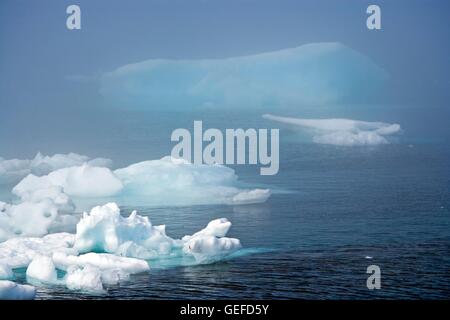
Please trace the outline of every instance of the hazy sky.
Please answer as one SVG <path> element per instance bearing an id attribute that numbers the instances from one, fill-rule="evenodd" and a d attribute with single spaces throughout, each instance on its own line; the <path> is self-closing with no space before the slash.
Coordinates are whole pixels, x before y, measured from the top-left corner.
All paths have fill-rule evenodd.
<path id="1" fill-rule="evenodd" d="M 85 122 L 87 112 L 95 115 L 97 106 L 102 104 L 95 78 L 122 65 L 154 58 L 208 58 L 237 56 L 293 47 L 312 42 L 340 42 L 368 56 L 392 75 L 391 91 L 392 102 L 404 105 L 425 105 L 447 107 L 450 96 L 450 82 L 448 74 L 450 67 L 449 20 L 450 1 L 397 1 L 332 0 L 328 1 L 232 0 L 146 0 L 121 1 L 117 0 L 35 0 L 0 0 L 0 156 L 13 153 L 13 144 L 32 144 L 28 141 L 33 137 L 43 143 L 51 132 L 59 134 L 72 129 L 69 124 L 55 124 L 51 119 L 70 119 L 74 126 L 78 121 Z M 380 5 L 382 12 L 382 31 L 369 31 L 366 27 L 366 7 L 372 3 Z M 82 12 L 82 30 L 70 31 L 66 28 L 66 6 L 78 3 Z M 91 121 L 101 122 L 99 115 Z M 15 135 L 17 142 L 11 142 Z"/>

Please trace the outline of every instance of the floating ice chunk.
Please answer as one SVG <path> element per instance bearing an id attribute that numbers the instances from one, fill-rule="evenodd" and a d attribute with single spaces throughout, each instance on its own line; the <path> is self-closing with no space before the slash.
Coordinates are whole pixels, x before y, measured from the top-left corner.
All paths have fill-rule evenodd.
<path id="1" fill-rule="evenodd" d="M 345 101 L 356 101 L 367 97 L 388 79 L 387 73 L 365 56 L 339 43 L 313 43 L 294 48 L 253 55 L 220 59 L 180 60 L 154 59 L 123 66 L 102 76 L 100 93 L 106 98 L 119 106 L 125 105 L 134 108 L 169 108 L 174 109 L 218 106 L 255 108 L 267 105 L 271 107 L 287 106 L 297 106 L 301 104 L 324 104 Z"/>
<path id="2" fill-rule="evenodd" d="M 66 285 L 69 289 L 76 290 L 99 292 L 104 292 L 103 284 L 113 285 L 125 280 L 129 279 L 130 274 L 134 274 L 148 271 L 149 267 L 146 261 L 137 259 L 117 256 L 111 254 L 99 253 L 91 253 L 78 256 L 68 256 L 62 253 L 54 253 L 53 258 L 58 268 L 67 271 L 67 275 L 65 279 Z"/>
<path id="3" fill-rule="evenodd" d="M 146 161 L 113 171 L 103 167 L 93 167 L 87 164 L 76 167 L 62 168 L 43 176 L 29 174 L 13 188 L 12 193 L 20 199 L 19 204 L 7 204 L 0 201 L 0 241 L 17 236 L 41 236 L 65 222 L 71 223 L 70 219 L 63 218 L 67 214 L 90 207 L 98 201 L 107 198 L 118 202 L 122 205 L 182 205 L 205 204 L 224 204 L 233 205 L 265 202 L 271 194 L 270 189 L 245 189 L 238 186 L 237 177 L 232 169 L 221 165 L 195 165 L 182 159 L 165 157 L 159 160 Z M 150 240 L 145 245 L 135 237 L 121 238 L 117 245 L 112 244 L 117 252 L 121 250 L 122 254 L 149 258 L 164 251 L 170 251 L 171 245 L 164 233 L 153 228 L 152 238 L 160 236 L 166 240 L 155 247 L 151 246 L 158 241 Z M 126 224 L 138 224 L 141 231 L 149 227 L 143 219 L 132 214 L 126 223 L 124 219 L 121 229 L 127 229 Z M 105 248 L 106 252 L 112 252 L 109 248 Z M 126 244 L 127 240 L 133 243 Z"/>
<path id="4" fill-rule="evenodd" d="M 255 189 L 251 190 L 237 187 L 237 177 L 233 169 L 218 164 L 210 165 L 191 163 L 183 159 L 179 159 L 168 156 L 157 160 L 146 161 L 134 164 L 127 167 L 113 171 L 123 182 L 124 188 L 121 194 L 121 200 L 126 197 L 131 204 L 176 205 L 211 204 L 236 204 L 265 202 L 270 195 L 270 190 Z"/>
<path id="5" fill-rule="evenodd" d="M 207 226 L 203 229 L 190 236 L 186 236 L 181 239 L 184 241 L 186 241 L 192 238 L 202 236 L 204 236 L 225 237 L 229 230 L 231 226 L 231 222 L 227 220 L 229 219 L 223 218 L 219 218 L 221 219 L 216 219 L 209 222 Z"/>
<path id="6" fill-rule="evenodd" d="M 70 196 L 77 197 L 101 197 L 116 194 L 123 188 L 119 179 L 107 168 L 93 167 L 85 164 L 79 167 L 62 168 L 52 172 L 48 175 L 39 177 L 31 174 L 26 177 L 13 188 L 12 193 L 19 197 L 22 202 L 12 205 L 0 202 L 0 242 L 15 236 L 41 236 L 47 234 L 50 228 L 61 221 L 57 216 L 66 213 L 71 213 L 75 210 L 75 206 Z"/>
<path id="7" fill-rule="evenodd" d="M 117 269 L 130 274 L 135 274 L 147 271 L 149 270 L 149 266 L 147 262 L 143 260 L 134 258 L 116 256 L 112 254 L 91 252 L 77 256 L 75 255 L 68 255 L 63 252 L 55 252 L 52 257 L 54 262 L 58 269 L 67 270 L 74 266 L 82 267 L 90 265 L 102 270 L 108 270 Z"/>
<path id="8" fill-rule="evenodd" d="M 114 203 L 110 203 L 103 206 L 94 207 L 89 214 L 85 213 L 77 226 L 77 231 L 75 243 L 75 248 L 82 252 L 108 252 L 143 259 L 151 259 L 177 255 L 178 251 L 183 248 L 183 253 L 194 256 L 198 260 L 202 262 L 218 260 L 240 248 L 240 243 L 238 239 L 224 238 L 231 226 L 230 222 L 224 218 L 213 220 L 205 228 L 191 236 L 186 236 L 179 240 L 172 239 L 166 235 L 164 226 L 152 226 L 147 217 L 141 217 L 134 212 L 127 218 L 121 217 L 119 207 Z M 59 260 L 54 255 L 54 261 Z"/>
<path id="9" fill-rule="evenodd" d="M 31 172 L 30 167 L 29 169 L 30 164 L 30 160 L 26 160 L 14 159 L 6 160 L 0 157 L 0 184 L 12 183 L 17 181 Z"/>
<path id="10" fill-rule="evenodd" d="M 52 156 L 44 156 L 39 152 L 31 162 L 31 171 L 36 174 L 39 175 L 47 174 L 55 170 L 65 168 L 76 166 L 79 166 L 85 163 L 92 166 L 110 167 L 112 163 L 111 159 L 99 158 L 91 159 L 87 156 L 81 155 L 75 153 L 63 154 L 56 154 Z"/>
<path id="11" fill-rule="evenodd" d="M 15 236 L 41 236 L 47 234 L 50 226 L 58 214 L 57 209 L 52 201 L 48 199 L 36 203 L 30 202 L 25 202 L 15 205 L 4 205 L 4 210 L 0 214 L 0 241 L 4 241 L 8 238 Z"/>
<path id="12" fill-rule="evenodd" d="M 126 272 L 121 269 L 116 268 L 114 269 L 103 270 L 101 273 L 101 279 L 103 284 L 108 285 L 114 285 L 120 283 L 124 281 L 128 281 L 130 277 L 130 274 Z"/>
<path id="13" fill-rule="evenodd" d="M 387 144 L 389 143 L 387 139 L 381 135 L 374 131 L 349 132 L 343 131 L 345 132 L 335 132 L 327 134 L 319 135 L 313 137 L 313 142 L 321 144 L 326 144 L 342 146 L 370 146 L 383 144 Z"/>
<path id="14" fill-rule="evenodd" d="M 0 203 L 0 242 L 15 236 L 41 236 L 47 234 L 52 225 L 56 222 L 59 214 L 68 213 L 72 213 L 75 207 L 68 195 L 64 193 L 62 187 L 52 185 L 43 179 L 30 174 L 12 191 L 20 198 L 21 202 L 17 204 L 12 204 Z"/>
<path id="15" fill-rule="evenodd" d="M 35 282 L 47 284 L 53 284 L 57 282 L 57 275 L 56 268 L 51 258 L 47 256 L 36 256 L 31 262 L 26 270 L 26 274 L 28 282 Z"/>
<path id="16" fill-rule="evenodd" d="M 0 264 L 7 264 L 14 269 L 28 266 L 35 257 L 43 255 L 46 256 L 50 256 L 54 253 L 58 252 L 62 252 L 69 255 L 78 254 L 77 250 L 72 247 L 75 239 L 75 235 L 67 233 L 56 233 L 54 234 L 47 235 L 41 238 L 13 238 L 1 243 L 0 244 Z"/>
<path id="17" fill-rule="evenodd" d="M 35 298 L 36 290 L 33 286 L 16 284 L 15 282 L 4 280 L 0 280 L 0 300 L 31 300 Z"/>
<path id="18" fill-rule="evenodd" d="M 159 257 L 160 253 L 157 251 L 152 249 L 148 249 L 132 241 L 127 241 L 119 245 L 119 246 L 115 252 L 116 255 L 128 257 L 133 257 L 146 260 L 154 259 Z"/>
<path id="19" fill-rule="evenodd" d="M 193 255 L 198 263 L 208 263 L 220 260 L 241 248 L 241 242 L 237 239 L 225 237 L 231 226 L 231 222 L 225 218 L 221 218 L 212 221 L 203 229 L 191 236 L 186 236 L 181 239 L 184 243 L 183 248 L 183 252 L 189 255 Z"/>
<path id="20" fill-rule="evenodd" d="M 36 190 L 47 189 L 54 186 L 61 187 L 67 195 L 77 197 L 103 197 L 115 195 L 122 189 L 122 182 L 112 173 L 110 169 L 102 167 L 93 167 L 87 164 L 84 164 L 80 166 L 60 169 L 52 172 L 46 176 L 39 177 L 33 176 L 28 176 L 13 188 L 13 193 L 19 196 L 25 195 L 23 194 L 36 192 Z"/>
<path id="21" fill-rule="evenodd" d="M 264 202 L 270 197 L 271 193 L 270 189 L 252 189 L 254 190 L 249 190 L 241 191 L 234 195 L 232 199 L 232 203 L 237 205 L 246 204 L 253 204 L 260 203 Z"/>
<path id="22" fill-rule="evenodd" d="M 76 290 L 89 292 L 96 293 L 104 293 L 105 291 L 103 287 L 102 280 L 102 276 L 101 272 L 98 268 L 88 265 L 81 268 L 75 267 L 69 269 L 65 279 L 67 288 L 71 290 Z"/>
<path id="23" fill-rule="evenodd" d="M 13 159 L 7 160 L 0 158 L 0 184 L 5 183 L 11 183 L 19 181 L 22 178 L 29 174 L 44 175 L 58 169 L 75 166 L 79 166 L 86 163 L 92 166 L 110 167 L 112 162 L 108 159 L 100 158 L 91 159 L 86 156 L 74 153 L 64 154 L 56 154 L 52 156 L 44 156 L 39 152 L 34 159 L 30 160 Z"/>
<path id="24" fill-rule="evenodd" d="M 77 225 L 75 247 L 81 252 L 91 252 L 89 251 L 114 253 L 120 251 L 120 246 L 130 241 L 148 250 L 153 250 L 159 254 L 168 254 L 171 250 L 174 243 L 173 239 L 166 236 L 164 228 L 158 227 L 153 227 L 147 217 L 138 216 L 135 211 L 126 219 L 120 215 L 120 210 L 116 203 L 109 203 L 103 206 L 98 206 L 93 208 L 90 213 L 84 213 L 83 217 Z"/>
<path id="25" fill-rule="evenodd" d="M 58 210 L 58 212 L 66 212 L 70 213 L 75 210 L 75 206 L 72 201 L 68 195 L 64 193 L 63 188 L 59 186 L 47 185 L 43 186 L 39 186 L 39 183 L 41 178 L 39 178 L 33 175 L 29 175 L 18 185 L 18 187 L 13 189 L 13 193 L 20 197 L 23 202 L 38 203 L 43 201 L 48 200 L 52 201 L 54 205 Z M 37 181 L 38 186 L 31 187 L 23 187 L 26 185 L 30 185 L 31 180 Z"/>
<path id="26" fill-rule="evenodd" d="M 6 263 L 0 263 L 0 280 L 11 280 L 14 278 L 14 274 L 10 266 Z"/>
<path id="27" fill-rule="evenodd" d="M 135 211 L 127 218 L 121 216 L 117 204 L 110 203 L 93 208 L 89 214 L 85 213 L 77 226 L 77 234 L 61 233 L 50 234 L 41 238 L 12 238 L 0 244 L 0 277 L 11 278 L 12 269 L 27 267 L 26 278 L 30 283 L 64 285 L 70 289 L 102 293 L 105 285 L 112 285 L 128 279 L 129 275 L 149 271 L 149 263 L 145 259 L 156 261 L 166 261 L 168 265 L 192 265 L 194 260 L 198 263 L 211 263 L 225 258 L 242 247 L 239 240 L 225 237 L 231 226 L 230 222 L 224 218 L 213 220 L 203 229 L 192 235 L 183 237 L 180 241 L 166 236 L 165 226 L 153 226 L 147 217 L 138 216 Z M 66 270 L 66 276 L 62 279 L 58 279 L 57 270 Z"/>
<path id="28" fill-rule="evenodd" d="M 266 113 L 263 118 L 295 126 L 308 131 L 313 135 L 313 140 L 315 143 L 336 145 L 343 146 L 361 146 L 385 144 L 389 143 L 386 137 L 397 133 L 401 130 L 400 124 L 392 124 L 381 122 L 371 122 L 346 119 L 307 119 L 275 116 Z"/>
<path id="29" fill-rule="evenodd" d="M 269 189 L 244 189 L 237 186 L 237 177 L 232 169 L 219 165 L 195 165 L 184 160 L 170 157 L 165 157 L 159 160 L 146 161 L 113 171 L 103 167 L 95 167 L 85 164 L 80 166 L 60 169 L 43 176 L 28 175 L 13 188 L 12 193 L 20 199 L 21 203 L 14 205 L 0 203 L 0 241 L 15 236 L 41 236 L 47 233 L 49 229 L 58 224 L 58 216 L 76 211 L 76 202 L 79 210 L 89 207 L 98 201 L 105 198 L 112 199 L 124 205 L 182 205 L 205 204 L 228 204 L 233 205 L 265 202 L 271 194 Z M 127 246 L 127 250 L 139 250 L 143 254 L 151 256 L 152 252 L 145 253 L 135 246 Z M 127 241 L 122 241 L 120 245 Z"/>
<path id="30" fill-rule="evenodd" d="M 218 238 L 214 236 L 197 236 L 191 238 L 184 244 L 183 249 L 184 253 L 193 255 L 198 263 L 209 263 L 221 260 L 225 257 L 236 251 L 242 247 L 240 241 L 234 238 Z"/>

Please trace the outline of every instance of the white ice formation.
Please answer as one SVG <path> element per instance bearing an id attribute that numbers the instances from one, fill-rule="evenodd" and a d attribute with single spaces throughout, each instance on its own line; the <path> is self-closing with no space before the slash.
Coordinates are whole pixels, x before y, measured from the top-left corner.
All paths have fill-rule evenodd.
<path id="1" fill-rule="evenodd" d="M 308 119 L 276 116 L 268 114 L 264 114 L 263 118 L 294 126 L 310 133 L 313 138 L 313 142 L 321 144 L 326 144 L 342 146 L 370 146 L 390 143 L 388 137 L 399 132 L 401 128 L 399 124 L 392 124 L 381 122 L 371 122 L 346 119 Z"/>
<path id="2" fill-rule="evenodd" d="M 242 247 L 238 239 L 225 237 L 232 223 L 224 218 L 213 220 L 203 229 L 198 232 L 179 239 L 173 239 L 166 235 L 164 226 L 153 226 L 147 217 L 140 216 L 134 211 L 127 217 L 123 217 L 117 204 L 109 203 L 102 206 L 95 207 L 88 213 L 84 213 L 76 228 L 76 234 L 64 233 L 49 234 L 43 237 L 16 237 L 0 243 L 0 279 L 14 279 L 13 269 L 26 268 L 26 281 L 35 285 L 65 285 L 68 289 L 99 293 L 104 293 L 108 286 L 127 280 L 131 275 L 148 271 L 152 263 L 161 259 L 174 261 L 172 265 L 212 263 L 227 258 Z M 34 289 L 28 286 L 22 286 L 6 280 L 0 280 L 0 297 L 8 299 L 30 298 L 34 297 Z"/>

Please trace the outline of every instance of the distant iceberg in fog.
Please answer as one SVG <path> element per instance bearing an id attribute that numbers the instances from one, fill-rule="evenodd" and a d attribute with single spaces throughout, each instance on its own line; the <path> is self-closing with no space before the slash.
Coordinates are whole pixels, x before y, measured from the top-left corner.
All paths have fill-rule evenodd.
<path id="1" fill-rule="evenodd" d="M 386 136 L 392 135 L 398 133 L 401 128 L 399 124 L 392 124 L 381 122 L 371 122 L 346 119 L 307 119 L 275 116 L 266 113 L 263 118 L 295 126 L 310 132 L 313 136 L 313 141 L 317 143 L 344 146 L 363 146 L 385 144 L 389 143 Z"/>
<path id="2" fill-rule="evenodd" d="M 124 108 L 163 109 L 171 108 L 182 109 L 205 106 L 210 107 L 221 106 L 232 107 L 297 106 L 302 103 L 313 104 L 323 104 L 358 99 L 377 89 L 387 78 L 387 73 L 365 56 L 339 43 L 313 43 L 294 48 L 246 56 L 221 59 L 181 60 L 154 59 L 123 66 L 102 76 L 100 93 L 112 103 Z"/>

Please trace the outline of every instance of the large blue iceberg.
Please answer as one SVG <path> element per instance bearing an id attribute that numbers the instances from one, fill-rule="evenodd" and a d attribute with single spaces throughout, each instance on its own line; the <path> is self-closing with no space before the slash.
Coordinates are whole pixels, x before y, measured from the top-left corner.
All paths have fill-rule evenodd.
<path id="1" fill-rule="evenodd" d="M 367 57 L 339 43 L 313 43 L 294 48 L 254 55 L 221 59 L 179 60 L 155 59 L 123 66 L 102 76 L 100 87 L 101 94 L 114 105 L 126 108 L 151 109 L 170 109 L 230 107 L 251 107 L 255 108 L 280 106 L 317 105 L 353 101 L 360 101 L 380 87 L 388 77 L 385 71 L 379 67 Z"/>

